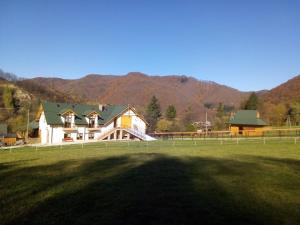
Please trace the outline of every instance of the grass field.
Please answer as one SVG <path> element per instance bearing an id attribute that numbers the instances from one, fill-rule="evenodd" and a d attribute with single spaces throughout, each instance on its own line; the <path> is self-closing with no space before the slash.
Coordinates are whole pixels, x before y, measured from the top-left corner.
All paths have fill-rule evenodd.
<path id="1" fill-rule="evenodd" d="M 292 140 L 269 142 L 265 144 L 256 142 L 226 143 L 197 141 L 170 141 L 122 143 L 105 143 L 37 148 L 25 148 L 0 151 L 0 224 L 116 224 L 140 225 L 149 224 L 206 224 L 210 225 L 225 224 L 277 224 L 300 225 L 300 142 L 295 144 Z"/>

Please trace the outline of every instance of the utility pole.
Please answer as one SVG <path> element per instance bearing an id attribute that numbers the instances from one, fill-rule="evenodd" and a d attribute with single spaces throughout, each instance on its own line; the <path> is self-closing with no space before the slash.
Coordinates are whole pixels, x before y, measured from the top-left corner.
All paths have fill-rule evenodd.
<path id="1" fill-rule="evenodd" d="M 287 116 L 286 125 L 290 127 L 288 128 L 291 128 L 291 124 L 290 115 Z"/>
<path id="2" fill-rule="evenodd" d="M 27 121 L 26 134 L 26 142 L 28 142 L 28 137 L 29 133 L 28 135 L 29 131 L 29 108 L 27 111 Z"/>
<path id="3" fill-rule="evenodd" d="M 207 124 L 208 126 L 207 121 L 207 110 L 206 112 L 206 118 L 205 123 L 206 133 L 206 137 L 208 133 L 208 129 Z"/>

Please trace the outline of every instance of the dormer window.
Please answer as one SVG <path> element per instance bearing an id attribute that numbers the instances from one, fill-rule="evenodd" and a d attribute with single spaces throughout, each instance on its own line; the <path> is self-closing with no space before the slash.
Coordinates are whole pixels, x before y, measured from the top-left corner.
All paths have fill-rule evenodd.
<path id="1" fill-rule="evenodd" d="M 98 126 L 98 116 L 99 114 L 95 111 L 86 111 L 84 115 L 86 116 L 86 120 L 88 124 L 88 128 L 97 128 Z"/>
<path id="2" fill-rule="evenodd" d="M 64 109 L 59 113 L 64 124 L 64 127 L 67 128 L 73 128 L 75 124 L 75 117 L 76 115 L 74 111 L 70 109 Z"/>
<path id="3" fill-rule="evenodd" d="M 67 128 L 71 128 L 72 126 L 72 114 L 69 114 L 65 115 L 65 120 L 64 127 Z"/>
<path id="4" fill-rule="evenodd" d="M 96 127 L 96 123 L 94 115 L 93 117 L 91 117 L 89 118 L 89 122 L 88 126 L 89 128 L 93 128 Z"/>

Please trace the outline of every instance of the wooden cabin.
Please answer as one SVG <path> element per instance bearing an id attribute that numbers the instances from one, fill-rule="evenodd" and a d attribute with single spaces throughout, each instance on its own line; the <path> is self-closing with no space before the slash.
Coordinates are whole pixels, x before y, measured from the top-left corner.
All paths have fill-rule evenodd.
<path id="1" fill-rule="evenodd" d="M 228 122 L 230 126 L 229 127 L 231 134 L 232 135 L 236 136 L 240 135 L 245 136 L 262 136 L 263 132 L 267 125 L 267 123 L 260 118 L 260 113 L 256 110 L 240 110 L 234 114 Z"/>

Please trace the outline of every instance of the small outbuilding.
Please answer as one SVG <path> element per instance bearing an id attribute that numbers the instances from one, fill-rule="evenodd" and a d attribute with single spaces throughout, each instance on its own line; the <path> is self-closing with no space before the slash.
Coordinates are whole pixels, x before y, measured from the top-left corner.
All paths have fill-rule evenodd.
<path id="1" fill-rule="evenodd" d="M 235 136 L 239 135 L 248 136 L 259 136 L 263 135 L 264 128 L 268 125 L 267 124 L 266 122 L 260 118 L 260 113 L 256 110 L 240 110 L 234 114 L 233 115 L 230 119 L 228 123 L 231 134 Z"/>
<path id="2" fill-rule="evenodd" d="M 7 128 L 7 124 L 0 124 L 0 143 L 1 141 L 4 145 L 8 146 L 7 145 L 11 146 L 9 145 L 15 145 L 17 137 L 16 138 L 16 134 L 8 133 L 7 130 L 8 130 Z"/>

